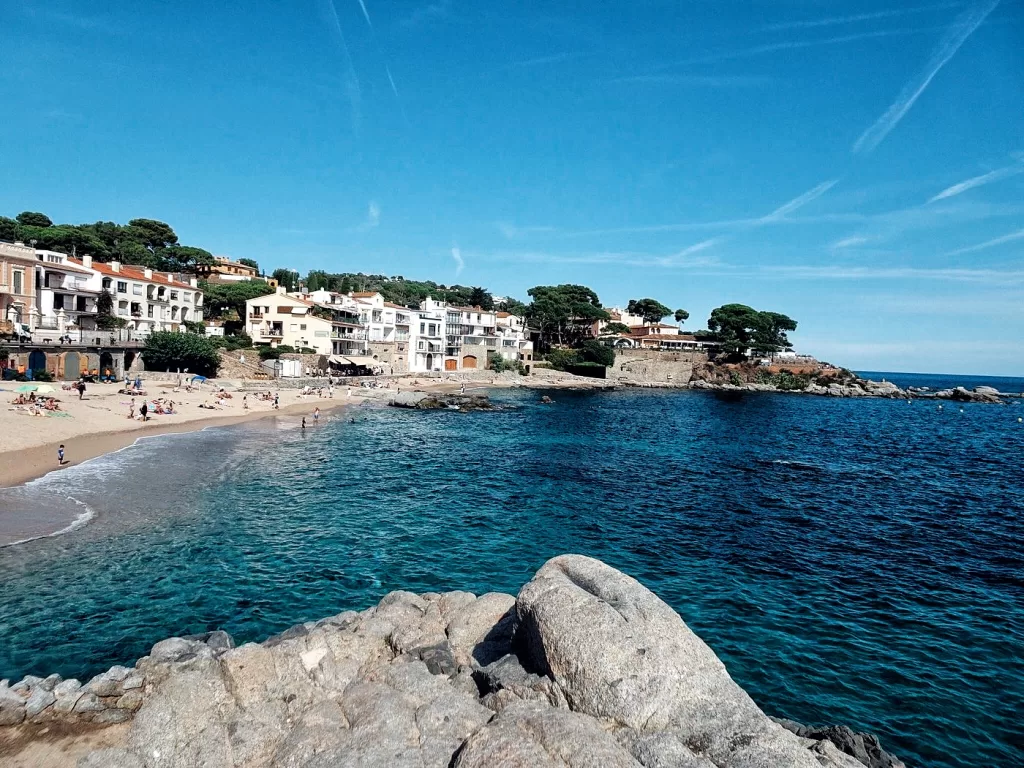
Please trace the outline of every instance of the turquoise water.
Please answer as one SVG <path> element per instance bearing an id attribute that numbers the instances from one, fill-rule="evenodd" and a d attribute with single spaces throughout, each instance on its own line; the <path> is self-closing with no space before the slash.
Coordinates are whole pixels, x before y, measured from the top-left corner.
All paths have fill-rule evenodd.
<path id="1" fill-rule="evenodd" d="M 0 516 L 33 505 L 84 503 L 96 516 L 70 534 L 0 549 L 0 678 L 54 672 L 82 678 L 118 662 L 133 661 L 162 637 L 223 627 L 241 640 L 259 639 L 299 622 L 369 605 L 390 589 L 516 591 L 547 558 L 566 551 L 594 555 L 636 576 L 674 606 L 767 712 L 809 723 L 843 723 L 880 734 L 884 745 L 915 766 L 1020 766 L 1020 712 L 1024 710 L 1024 495 L 1022 406 L 947 405 L 766 395 L 726 404 L 705 393 L 628 391 L 584 394 L 557 393 L 555 406 L 539 406 L 537 393 L 499 393 L 508 411 L 472 414 L 359 408 L 304 434 L 284 420 L 147 439 L 130 448 L 0 495 Z"/>

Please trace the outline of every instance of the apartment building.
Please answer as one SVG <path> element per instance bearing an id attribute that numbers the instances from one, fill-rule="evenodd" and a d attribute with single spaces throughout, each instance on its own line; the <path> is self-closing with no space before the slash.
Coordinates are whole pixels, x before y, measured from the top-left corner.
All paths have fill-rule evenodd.
<path id="1" fill-rule="evenodd" d="M 258 269 L 250 265 L 233 260 L 225 256 L 214 256 L 214 263 L 209 265 L 203 265 L 198 268 L 199 274 L 209 282 L 220 283 L 226 283 L 256 280 L 261 280 L 276 289 L 278 285 L 278 281 L 272 278 L 260 275 Z"/>
<path id="2" fill-rule="evenodd" d="M 280 286 L 276 293 L 248 300 L 246 304 L 246 330 L 256 345 L 265 344 L 275 347 L 283 345 L 297 349 L 308 348 L 325 355 L 366 357 L 366 330 L 360 325 L 358 314 L 353 310 L 345 308 L 342 303 L 320 303 L 298 294 L 289 294 Z"/>
<path id="3" fill-rule="evenodd" d="M 74 262 L 67 254 L 46 250 L 36 250 L 36 304 L 38 315 L 35 330 L 45 335 L 50 331 L 55 338 L 74 331 L 95 331 L 99 295 L 102 290 L 102 278 L 99 272 Z"/>
<path id="4" fill-rule="evenodd" d="M 0 242 L 0 320 L 5 326 L 5 330 L 10 333 L 15 331 L 26 334 L 35 326 L 35 309 L 36 258 L 34 249 L 19 242 L 15 243 Z M 18 328 L 14 329 L 13 324 L 17 324 Z"/>
<path id="5" fill-rule="evenodd" d="M 100 292 L 107 292 L 112 296 L 114 314 L 126 320 L 128 328 L 143 336 L 155 331 L 184 331 L 184 322 L 202 321 L 203 296 L 195 276 L 156 271 L 145 267 L 122 264 L 116 261 L 106 263 L 96 262 L 87 254 L 80 260 L 67 257 L 64 263 L 98 275 Z M 87 290 L 84 286 L 79 292 Z"/>

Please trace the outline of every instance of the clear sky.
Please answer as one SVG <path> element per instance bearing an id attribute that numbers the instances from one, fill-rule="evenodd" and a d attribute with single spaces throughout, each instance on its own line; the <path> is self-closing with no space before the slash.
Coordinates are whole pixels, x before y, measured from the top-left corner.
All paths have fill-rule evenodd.
<path id="1" fill-rule="evenodd" d="M 61 223 L 154 217 L 171 223 L 184 243 L 278 267 L 372 272 L 475 285 L 523 299 L 532 285 L 571 282 L 593 286 L 607 306 L 647 295 L 692 312 L 691 327 L 703 327 L 711 308 L 732 301 L 786 313 L 798 320 L 797 349 L 858 369 L 1024 375 L 1024 4 L 1019 0 L 963 2 L 812 2 L 808 0 L 605 0 L 583 3 L 392 0 L 106 1 L 0 0 L 0 180 L 0 214 L 39 209 Z"/>

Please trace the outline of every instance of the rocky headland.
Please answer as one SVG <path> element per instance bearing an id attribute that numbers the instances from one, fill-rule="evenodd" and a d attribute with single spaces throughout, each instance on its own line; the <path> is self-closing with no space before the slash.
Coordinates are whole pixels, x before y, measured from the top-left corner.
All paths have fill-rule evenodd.
<path id="1" fill-rule="evenodd" d="M 596 560 L 567 554 L 548 561 L 516 596 L 501 594 L 391 592 L 374 607 L 299 625 L 262 643 L 237 647 L 225 632 L 163 640 L 132 667 L 115 667 L 83 684 L 53 676 L 0 684 L 0 763 L 8 743 L 28 747 L 47 732 L 75 727 L 79 735 L 105 728 L 115 735 L 77 761 L 80 768 L 375 766 L 383 768 L 617 768 L 864 768 L 898 768 L 903 764 L 883 751 L 874 738 L 842 727 L 814 729 L 768 717 L 731 678 L 722 663 L 669 606 L 635 580 Z"/>

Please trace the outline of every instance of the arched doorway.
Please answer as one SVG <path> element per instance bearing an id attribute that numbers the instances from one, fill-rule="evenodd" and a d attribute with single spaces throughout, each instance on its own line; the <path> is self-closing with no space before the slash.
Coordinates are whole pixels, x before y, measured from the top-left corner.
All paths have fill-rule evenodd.
<path id="1" fill-rule="evenodd" d="M 124 372 L 127 373 L 131 368 L 135 360 L 136 356 L 136 352 L 129 350 L 125 352 L 124 361 Z"/>
<path id="2" fill-rule="evenodd" d="M 465 355 L 462 360 L 462 369 L 477 369 L 477 357 L 473 355 Z"/>
<path id="3" fill-rule="evenodd" d="M 113 355 L 109 352 L 102 352 L 100 355 L 100 361 L 99 368 L 101 376 L 107 376 L 108 374 L 112 376 L 117 375 L 114 364 Z"/>
<path id="4" fill-rule="evenodd" d="M 77 380 L 81 375 L 81 355 L 77 352 L 67 352 L 64 357 L 64 380 L 69 381 Z"/>
<path id="5" fill-rule="evenodd" d="M 46 369 L 46 353 L 36 349 L 29 354 L 28 363 L 28 369 L 31 371 Z"/>
<path id="6" fill-rule="evenodd" d="M 431 353 L 427 353 L 426 358 L 426 368 L 428 372 L 434 370 L 434 355 Z"/>

